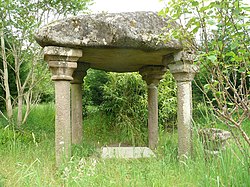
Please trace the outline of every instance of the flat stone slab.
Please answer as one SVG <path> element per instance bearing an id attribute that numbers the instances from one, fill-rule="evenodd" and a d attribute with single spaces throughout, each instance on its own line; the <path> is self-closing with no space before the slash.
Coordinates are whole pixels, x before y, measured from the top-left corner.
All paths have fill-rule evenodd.
<path id="1" fill-rule="evenodd" d="M 147 147 L 103 147 L 101 157 L 104 158 L 145 158 L 156 157 L 152 150 Z"/>
<path id="2" fill-rule="evenodd" d="M 61 46 L 78 48 L 93 47 L 100 47 L 109 48 L 111 47 L 141 49 L 147 51 L 151 51 L 169 48 L 176 49 L 182 48 L 180 42 L 173 40 L 165 43 L 159 39 L 159 35 L 163 34 L 163 32 L 167 32 L 167 30 L 163 31 L 163 28 L 167 26 L 169 18 L 160 16 L 155 12 L 126 12 L 124 13 L 104 13 L 83 15 L 55 21 L 39 29 L 35 36 L 37 42 L 42 46 Z"/>
<path id="3" fill-rule="evenodd" d="M 148 65 L 162 65 L 162 56 L 183 50 L 180 42 L 174 39 L 165 43 L 163 38 L 159 37 L 169 30 L 167 29 L 162 29 L 167 26 L 169 18 L 160 16 L 155 12 L 127 12 L 123 13 L 106 13 L 83 15 L 55 21 L 41 28 L 36 32 L 35 39 L 42 47 L 49 46 L 55 46 L 82 49 L 83 51 L 83 56 L 79 60 L 79 62 L 88 63 L 91 68 L 99 69 L 107 71 L 122 72 L 130 72 L 137 71 L 142 67 Z M 177 27 L 174 23 L 171 27 Z"/>

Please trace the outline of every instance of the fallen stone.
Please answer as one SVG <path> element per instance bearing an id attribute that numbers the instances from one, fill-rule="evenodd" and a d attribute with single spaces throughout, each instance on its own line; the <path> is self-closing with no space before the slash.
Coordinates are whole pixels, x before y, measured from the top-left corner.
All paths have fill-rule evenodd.
<path id="1" fill-rule="evenodd" d="M 103 147 L 101 157 L 104 158 L 145 158 L 156 157 L 152 150 L 147 147 Z"/>
<path id="2" fill-rule="evenodd" d="M 230 138 L 231 134 L 230 132 L 221 129 L 213 128 L 205 128 L 200 130 L 199 131 L 199 135 L 201 138 L 204 148 L 205 152 L 209 154 L 215 155 L 219 153 L 220 151 L 225 149 L 227 140 Z"/>

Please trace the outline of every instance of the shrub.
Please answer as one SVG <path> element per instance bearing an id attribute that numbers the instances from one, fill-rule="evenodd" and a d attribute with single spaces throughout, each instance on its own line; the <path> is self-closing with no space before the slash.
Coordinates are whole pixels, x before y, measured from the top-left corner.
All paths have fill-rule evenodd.
<path id="1" fill-rule="evenodd" d="M 92 104 L 97 106 L 101 104 L 103 101 L 103 86 L 108 80 L 108 76 L 106 72 L 104 71 L 99 70 L 89 69 L 87 73 L 87 75 L 84 80 L 84 99 L 87 105 L 88 104 Z"/>
<path id="2" fill-rule="evenodd" d="M 9 144 L 10 147 L 13 143 L 21 142 L 20 143 L 28 144 L 29 143 L 33 143 L 34 139 L 32 133 L 24 131 L 20 131 L 16 130 L 10 126 L 5 127 L 7 128 L 0 128 L 0 145 L 4 145 L 6 148 Z"/>
<path id="3" fill-rule="evenodd" d="M 250 26 L 250 10 L 248 5 L 244 1 L 240 0 L 207 1 L 199 0 L 170 0 L 166 8 L 159 13 L 165 16 L 169 16 L 172 18 L 166 26 L 168 29 L 166 40 L 174 38 L 182 42 L 184 50 L 194 53 L 198 56 L 193 62 L 199 64 L 200 72 L 196 79 L 196 86 L 200 89 L 217 118 L 228 127 L 232 134 L 242 153 L 249 157 L 249 153 L 243 148 L 244 140 L 250 147 L 250 138 L 243 128 L 243 124 L 249 120 L 250 112 L 250 63 L 250 50 L 249 52 L 250 40 L 249 32 Z M 178 22 L 180 28 L 174 28 L 171 26 L 172 22 Z"/>
<path id="4" fill-rule="evenodd" d="M 128 135 L 129 139 L 133 144 L 144 143 L 146 142 L 147 136 L 147 88 L 146 84 L 138 73 L 128 73 L 124 74 L 112 73 L 108 74 L 109 81 L 104 85 L 103 89 L 104 93 L 103 92 L 104 100 L 101 109 L 113 118 L 113 126 L 121 128 Z M 159 95 L 158 99 L 159 105 L 159 125 L 162 127 L 176 127 L 174 126 L 176 119 L 176 85 L 171 74 L 168 72 L 161 81 L 159 85 Z"/>
<path id="5" fill-rule="evenodd" d="M 171 73 L 169 72 L 167 72 L 164 76 L 164 77 L 159 84 L 158 89 L 159 114 L 159 123 L 162 127 L 167 128 L 174 128 L 176 127 L 177 111 L 177 97 L 176 99 L 177 89 L 176 84 L 174 79 Z"/>
<path id="6" fill-rule="evenodd" d="M 147 104 L 146 89 L 146 85 L 141 78 L 141 76 L 137 73 L 117 74 L 119 73 L 108 73 L 109 81 L 104 85 L 103 89 L 104 101 L 101 108 L 102 110 L 112 117 L 113 121 L 112 125 L 122 129 L 128 136 L 129 140 L 124 140 L 136 144 L 145 142 L 146 138 L 146 133 L 147 125 L 146 127 L 147 111 Z"/>

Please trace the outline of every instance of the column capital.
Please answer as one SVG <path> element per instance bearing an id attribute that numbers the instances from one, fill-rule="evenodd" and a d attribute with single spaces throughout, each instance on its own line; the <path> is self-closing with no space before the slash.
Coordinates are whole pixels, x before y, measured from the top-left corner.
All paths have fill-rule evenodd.
<path id="1" fill-rule="evenodd" d="M 48 46 L 44 47 L 44 58 L 47 62 L 52 72 L 52 80 L 69 80 L 67 81 L 73 80 L 72 75 L 74 71 L 77 67 L 77 62 L 80 57 L 82 57 L 82 50 L 63 47 L 51 46 Z"/>
<path id="2" fill-rule="evenodd" d="M 177 82 L 182 82 L 191 81 L 193 80 L 195 75 L 198 71 L 199 70 L 198 66 L 194 65 L 193 62 L 195 58 L 196 57 L 192 54 L 182 51 L 174 54 L 170 54 L 163 57 L 163 64 L 168 67 L 170 71 L 173 75 Z"/>
<path id="3" fill-rule="evenodd" d="M 77 63 L 77 68 L 74 70 L 73 75 L 73 81 L 72 79 L 71 84 L 82 84 L 83 82 L 83 78 L 87 75 L 87 71 L 89 68 L 90 67 L 88 63 Z"/>
<path id="4" fill-rule="evenodd" d="M 195 61 L 196 56 L 194 54 L 183 51 L 180 51 L 180 52 L 168 54 L 168 55 L 163 56 L 163 60 L 162 61 L 165 66 L 168 66 L 170 64 L 174 64 L 178 62 L 186 63 L 189 64 L 193 64 L 194 59 Z"/>
<path id="5" fill-rule="evenodd" d="M 152 84 L 155 86 L 157 86 L 159 82 L 163 77 L 163 76 L 167 70 L 167 68 L 163 66 L 146 66 L 142 67 L 139 71 L 140 75 L 141 73 L 142 79 L 146 81 L 147 85 L 151 85 Z"/>

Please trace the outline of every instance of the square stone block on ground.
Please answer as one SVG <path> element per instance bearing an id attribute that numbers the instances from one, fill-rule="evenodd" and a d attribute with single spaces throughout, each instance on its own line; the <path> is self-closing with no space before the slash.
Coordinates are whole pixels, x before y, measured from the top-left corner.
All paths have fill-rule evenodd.
<path id="1" fill-rule="evenodd" d="M 102 150 L 101 158 L 145 158 L 156 157 L 156 156 L 152 150 L 147 147 L 103 147 Z"/>

